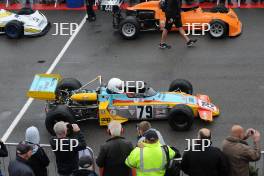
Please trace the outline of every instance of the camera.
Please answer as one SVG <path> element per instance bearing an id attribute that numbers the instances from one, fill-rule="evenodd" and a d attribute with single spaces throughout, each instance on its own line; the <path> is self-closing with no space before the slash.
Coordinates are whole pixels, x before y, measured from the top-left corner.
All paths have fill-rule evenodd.
<path id="1" fill-rule="evenodd" d="M 72 124 L 68 123 L 66 127 L 67 127 L 67 136 L 71 136 L 72 135 L 74 131 L 73 132 L 73 128 Z"/>
<path id="2" fill-rule="evenodd" d="M 250 133 L 249 131 L 250 135 L 254 135 L 255 134 L 255 130 L 250 130 Z"/>

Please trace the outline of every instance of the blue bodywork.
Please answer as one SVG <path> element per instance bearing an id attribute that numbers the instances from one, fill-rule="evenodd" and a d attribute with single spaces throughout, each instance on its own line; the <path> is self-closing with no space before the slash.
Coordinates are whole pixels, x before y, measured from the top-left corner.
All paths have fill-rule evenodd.
<path id="1" fill-rule="evenodd" d="M 156 101 L 174 103 L 172 102 L 183 104 L 197 104 L 197 98 L 193 96 L 189 95 L 181 94 L 176 94 L 163 92 L 165 93 L 157 92 L 155 95 L 146 97 L 141 94 L 134 94 L 136 95 L 132 97 L 128 97 L 126 93 L 120 94 L 109 94 L 104 86 L 100 88 L 100 93 L 98 96 L 99 103 L 100 102 L 109 101 L 109 105 L 112 105 L 113 100 L 125 100 L 123 101 L 130 100 L 134 101 L 141 100 L 151 100 Z"/>

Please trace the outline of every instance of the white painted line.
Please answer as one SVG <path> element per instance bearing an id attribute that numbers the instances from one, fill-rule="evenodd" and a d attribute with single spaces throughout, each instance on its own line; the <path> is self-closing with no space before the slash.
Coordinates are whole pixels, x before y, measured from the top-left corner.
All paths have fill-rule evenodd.
<path id="1" fill-rule="evenodd" d="M 75 38 L 85 23 L 86 21 L 87 15 L 85 15 L 83 19 L 74 33 L 69 39 L 61 51 L 53 62 L 52 64 L 46 72 L 48 74 L 52 73 L 56 66 L 59 62 L 69 47 L 72 42 Z M 28 109 L 29 107 L 32 103 L 34 99 L 33 98 L 29 98 L 15 118 L 1 139 L 4 142 L 6 142 L 9 137 L 17 125 L 24 115 Z"/>
<path id="2" fill-rule="evenodd" d="M 74 33 L 67 42 L 61 51 L 52 64 L 46 73 L 48 74 L 52 73 L 52 72 L 58 63 L 61 59 L 63 55 L 64 55 L 68 48 L 79 32 L 85 23 L 86 21 L 87 15 L 85 15 L 85 16 Z"/>

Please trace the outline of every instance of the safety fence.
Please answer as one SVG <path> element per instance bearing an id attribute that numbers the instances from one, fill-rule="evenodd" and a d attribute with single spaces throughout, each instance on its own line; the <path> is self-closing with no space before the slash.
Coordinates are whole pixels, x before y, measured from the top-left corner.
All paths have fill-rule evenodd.
<path id="1" fill-rule="evenodd" d="M 0 158 L 1 168 L 0 166 L 3 176 L 8 176 L 8 166 L 10 161 L 15 159 L 16 157 L 16 146 L 19 144 L 17 143 L 5 143 L 6 146 L 8 151 L 8 157 L 2 158 Z M 40 145 L 44 150 L 50 160 L 50 163 L 48 167 L 48 175 L 51 176 L 58 176 L 54 152 L 52 150 L 50 146 L 51 145 L 45 144 L 40 144 Z M 95 158 L 93 152 L 93 150 L 88 147 L 87 146 L 87 151 L 85 151 L 85 154 L 87 154 L 91 155 L 92 158 Z M 80 153 L 81 155 L 83 154 L 81 153 Z"/>
<path id="2" fill-rule="evenodd" d="M 28 1 L 32 1 L 36 4 L 41 4 L 46 3 L 53 4 L 55 8 L 60 4 L 63 3 L 65 3 L 65 0 L 26 0 Z M 5 2 L 5 4 L 6 8 L 10 6 L 11 4 L 16 3 L 21 3 L 21 1 L 27 1 L 25 0 L 0 0 L 1 3 L 1 1 Z M 200 2 L 204 2 L 204 0 L 185 0 L 187 4 L 196 4 Z M 216 4 L 219 5 L 221 1 L 222 2 L 225 2 L 225 5 L 227 5 L 228 0 L 215 0 Z M 241 3 L 241 0 L 235 0 L 235 3 L 237 3 L 237 7 L 240 7 Z M 144 1 L 150 1 L 148 0 L 133 0 L 136 1 L 138 3 Z M 214 3 L 214 0 L 208 0 L 208 2 Z"/>
<path id="3" fill-rule="evenodd" d="M 4 158 L 0 158 L 1 166 L 1 170 L 3 174 L 3 176 L 8 176 L 8 165 L 10 161 L 15 159 L 16 155 L 16 149 L 17 143 L 5 143 L 7 147 L 9 153 L 8 157 Z M 58 176 L 57 171 L 55 156 L 52 150 L 51 149 L 50 145 L 46 144 L 41 144 L 39 145 L 43 148 L 47 155 L 50 160 L 50 163 L 48 169 L 48 175 L 51 176 Z M 262 151 L 261 154 L 262 155 L 261 158 L 258 162 L 252 162 L 251 165 L 259 169 L 258 172 L 258 176 L 264 176 L 264 151 Z M 93 159 L 95 157 L 92 150 L 88 146 L 87 148 L 90 153 L 91 153 Z M 185 174 L 181 172 L 181 176 L 185 176 Z M 176 160 L 180 160 L 182 159 L 178 159 Z M 95 168 L 93 169 L 96 170 Z M 95 159 L 94 162 L 95 163 Z M 95 164 L 93 165 L 95 166 Z"/>

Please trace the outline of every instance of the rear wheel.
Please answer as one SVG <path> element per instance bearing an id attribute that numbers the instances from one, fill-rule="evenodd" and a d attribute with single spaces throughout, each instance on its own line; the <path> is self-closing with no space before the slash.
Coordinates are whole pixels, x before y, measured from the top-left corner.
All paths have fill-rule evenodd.
<path id="1" fill-rule="evenodd" d="M 70 108 L 64 105 L 58 105 L 56 108 L 50 111 L 46 114 L 46 118 L 45 122 L 46 128 L 51 135 L 55 135 L 53 128 L 56 123 L 60 121 L 68 122 L 68 123 L 72 124 L 76 123 L 76 121 L 74 117 L 74 115 Z"/>
<path id="2" fill-rule="evenodd" d="M 121 21 L 119 28 L 119 32 L 123 38 L 128 39 L 132 39 L 136 38 L 138 34 L 140 29 L 139 24 L 136 18 L 132 16 L 130 16 L 126 17 L 123 21 Z"/>
<path id="3" fill-rule="evenodd" d="M 172 108 L 172 109 L 169 114 L 168 117 L 169 124 L 173 130 L 180 131 L 186 131 L 190 129 L 193 123 L 194 119 L 194 115 L 192 109 L 188 106 L 183 104 L 179 104 Z"/>
<path id="4" fill-rule="evenodd" d="M 180 91 L 188 94 L 192 94 L 193 92 L 193 88 L 192 84 L 188 81 L 183 79 L 177 79 L 173 81 L 172 81 L 169 87 L 169 90 L 170 92 L 175 91 Z"/>
<path id="5" fill-rule="evenodd" d="M 220 20 L 215 20 L 210 23 L 210 28 L 209 32 L 212 38 L 221 38 L 225 37 L 228 31 L 228 28 L 226 23 Z"/>
<path id="6" fill-rule="evenodd" d="M 82 87 L 82 85 L 79 80 L 78 80 L 74 78 L 65 78 L 61 80 L 58 84 L 55 93 L 56 91 L 56 95 L 57 97 L 61 96 L 62 93 L 63 95 L 62 91 L 69 91 L 76 90 Z"/>
<path id="7" fill-rule="evenodd" d="M 24 30 L 23 23 L 20 22 L 16 20 L 15 20 L 8 22 L 5 27 L 5 33 L 7 36 L 8 37 L 12 39 L 16 39 L 22 37 L 24 34 Z"/>

